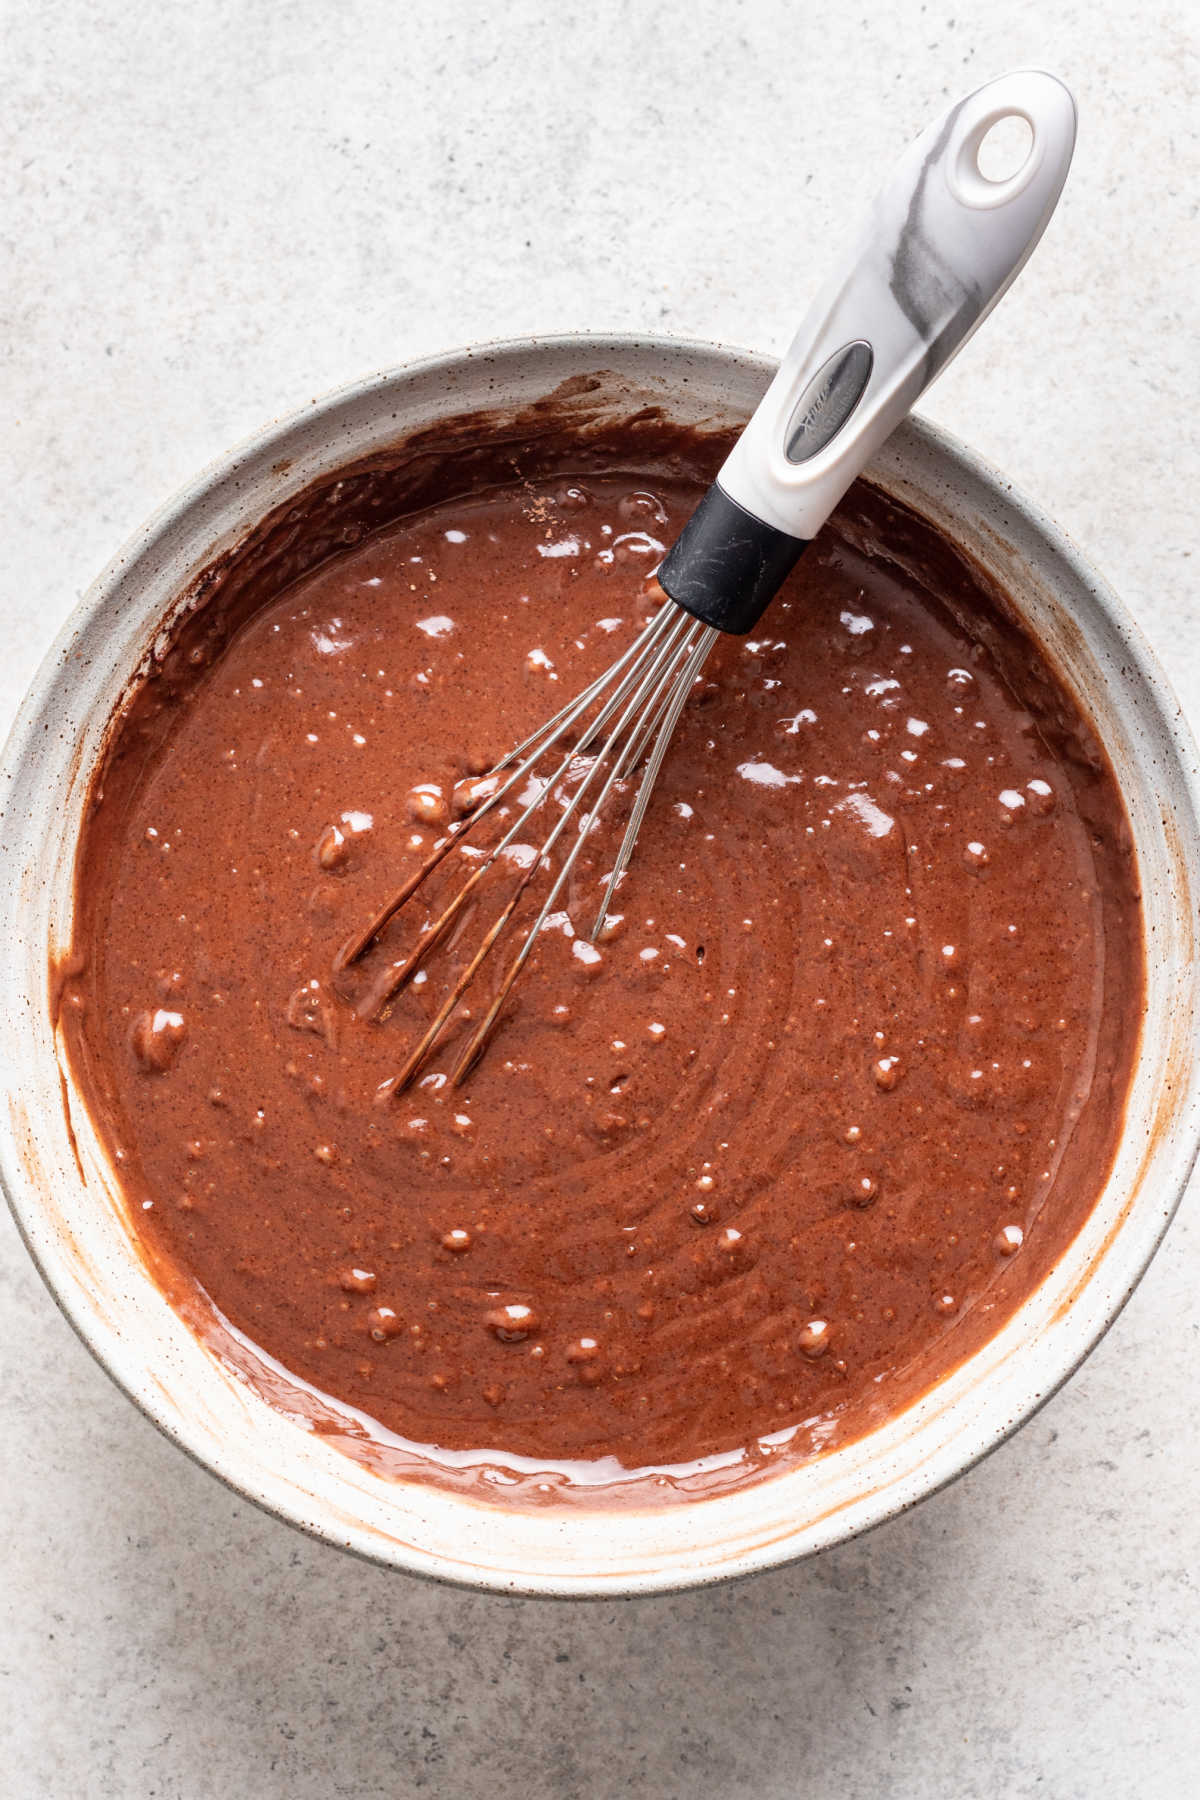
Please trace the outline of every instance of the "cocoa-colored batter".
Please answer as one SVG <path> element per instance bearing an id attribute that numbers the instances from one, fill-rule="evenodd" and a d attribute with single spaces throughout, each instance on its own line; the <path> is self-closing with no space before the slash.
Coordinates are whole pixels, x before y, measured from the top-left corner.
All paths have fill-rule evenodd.
<path id="1" fill-rule="evenodd" d="M 624 815 L 621 806 L 585 852 L 568 908 L 545 934 L 488 1052 L 459 1091 L 446 1084 L 461 1030 L 407 1094 L 389 1081 L 506 892 L 504 882 L 381 1024 L 359 1018 L 352 1003 L 373 965 L 335 977 L 335 955 L 444 832 L 457 783 L 479 773 L 609 662 L 646 617 L 646 578 L 695 503 L 712 450 L 699 443 L 627 474 L 598 472 L 564 449 L 561 470 L 450 498 L 349 544 L 294 580 L 285 554 L 223 614 L 218 590 L 116 727 L 79 852 L 75 952 L 63 1013 L 72 1056 L 150 1256 L 176 1302 L 284 1403 L 356 1437 L 362 1455 L 402 1439 L 433 1478 L 468 1480 L 463 1464 L 600 1479 L 654 1468 L 639 1488 L 688 1492 L 689 1469 L 731 1481 L 862 1432 L 928 1386 L 1003 1323 L 1082 1224 L 1113 1157 L 1142 998 L 1139 916 L 1127 828 L 1110 767 L 1042 660 L 978 575 L 927 527 L 861 484 L 748 641 L 722 641 L 682 721 L 599 954 L 583 943 Z M 430 913 L 418 906 L 373 955 L 396 955 Z"/>

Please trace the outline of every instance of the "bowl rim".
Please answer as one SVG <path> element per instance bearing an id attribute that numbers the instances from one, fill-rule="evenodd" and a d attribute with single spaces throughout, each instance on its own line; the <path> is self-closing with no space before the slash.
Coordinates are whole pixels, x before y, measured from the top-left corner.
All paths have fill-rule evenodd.
<path id="1" fill-rule="evenodd" d="M 601 1580 L 557 1574 L 500 1577 L 485 1568 L 448 1567 L 437 1554 L 304 1514 L 255 1489 L 253 1473 L 214 1459 L 190 1441 L 186 1418 L 164 1392 L 158 1403 L 135 1387 L 133 1373 L 95 1343 L 78 1301 L 80 1282 L 58 1282 L 37 1247 L 38 1186 L 21 1156 L 7 1118 L 0 1118 L 0 1182 L 22 1239 L 63 1316 L 114 1383 L 167 1438 L 243 1498 L 308 1535 L 379 1564 L 467 1589 L 539 1597 L 599 1598 L 670 1593 L 723 1582 L 791 1562 L 872 1530 L 958 1479 L 1012 1436 L 1062 1387 L 1115 1322 L 1152 1260 L 1187 1187 L 1200 1145 L 1200 1062 L 1176 1100 L 1163 1204 L 1131 1208 L 1116 1234 L 1137 1241 L 1137 1253 L 1118 1292 L 1104 1299 L 1097 1322 L 1080 1322 L 1073 1333 L 1063 1329 L 1049 1377 L 1003 1419 L 973 1429 L 953 1466 L 915 1479 L 912 1494 L 896 1494 L 894 1482 L 875 1489 L 861 1519 L 816 1519 L 798 1544 L 785 1535 L 719 1565 Z M 6 786 L 28 754 L 32 729 L 66 652 L 86 622 L 100 614 L 125 570 L 182 521 L 204 496 L 313 422 L 379 394 L 474 362 L 521 360 L 542 351 L 578 355 L 581 374 L 597 368 L 604 356 L 644 353 L 722 361 L 769 376 L 776 365 L 772 357 L 723 342 L 650 333 L 568 332 L 489 340 L 393 365 L 319 395 L 245 436 L 187 480 L 133 532 L 77 602 L 39 664 L 0 753 L 0 777 Z M 1149 642 L 1118 596 L 1047 514 L 955 435 L 912 414 L 901 430 L 993 494 L 1088 589 L 1156 704 L 1160 726 L 1169 742 L 1196 843 L 1200 815 L 1200 757 L 1181 706 Z M 0 1012 L 20 1002 L 0 984 Z"/>

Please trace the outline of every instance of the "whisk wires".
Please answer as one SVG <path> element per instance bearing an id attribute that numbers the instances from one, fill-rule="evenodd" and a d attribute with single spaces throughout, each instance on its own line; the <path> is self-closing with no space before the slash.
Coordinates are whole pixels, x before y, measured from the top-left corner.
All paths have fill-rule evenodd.
<path id="1" fill-rule="evenodd" d="M 450 828 L 429 856 L 336 958 L 339 971 L 361 961 L 443 861 L 516 791 L 521 809 L 403 958 L 387 966 L 358 1003 L 363 1016 L 381 1018 L 453 927 L 488 872 L 509 849 L 520 844 L 531 820 L 551 795 L 560 794 L 561 813 L 534 854 L 525 856 L 511 893 L 391 1085 L 399 1093 L 414 1080 L 448 1030 L 463 999 L 502 936 L 534 878 L 550 870 L 553 851 L 573 820 L 578 821 L 575 838 L 555 873 L 541 907 L 509 963 L 484 1016 L 461 1053 L 449 1079 L 458 1086 L 481 1055 L 495 1029 L 507 999 L 572 874 L 588 836 L 617 787 L 642 769 L 634 804 L 589 937 L 593 944 L 602 933 L 619 882 L 631 859 L 668 746 L 686 699 L 719 632 L 666 601 L 608 669 L 492 767 L 475 786 L 479 802 Z M 573 793 L 563 802 L 560 785 L 570 774 L 578 777 Z"/>

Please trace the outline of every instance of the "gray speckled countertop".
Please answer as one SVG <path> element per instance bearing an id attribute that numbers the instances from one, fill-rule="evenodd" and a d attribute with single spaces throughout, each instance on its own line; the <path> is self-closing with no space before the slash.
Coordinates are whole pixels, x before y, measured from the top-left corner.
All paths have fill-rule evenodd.
<path id="1" fill-rule="evenodd" d="M 573 328 L 647 328 L 781 349 L 826 261 L 830 238 L 932 111 L 970 83 L 1024 61 L 1055 67 L 1076 87 L 1083 122 L 1064 210 L 1016 290 L 925 405 L 1045 505 L 1115 582 L 1165 659 L 1193 720 L 1200 719 L 1200 648 L 1192 558 L 1200 468 L 1196 343 L 1197 35 L 1186 6 L 962 1 L 819 7 L 780 0 L 477 4 L 474 0 L 95 5 L 83 0 L 11 0 L 5 14 L 5 553 L 0 707 L 5 722 L 73 601 L 127 533 L 189 473 L 269 417 L 370 368 L 481 337 Z M 1200 1756 L 1200 1412 L 1195 1403 L 1200 1248 L 1193 1195 L 1136 1298 L 1081 1374 L 1017 1439 L 951 1489 L 870 1537 L 798 1567 L 697 1596 L 591 1607 L 462 1596 L 359 1564 L 258 1514 L 158 1437 L 95 1367 L 54 1309 L 7 1220 L 0 1224 L 1 1505 L 0 1792 L 15 1799 L 386 1800 L 411 1794 L 598 1800 L 629 1793 L 697 1800 L 1172 1797 L 1185 1793 Z"/>

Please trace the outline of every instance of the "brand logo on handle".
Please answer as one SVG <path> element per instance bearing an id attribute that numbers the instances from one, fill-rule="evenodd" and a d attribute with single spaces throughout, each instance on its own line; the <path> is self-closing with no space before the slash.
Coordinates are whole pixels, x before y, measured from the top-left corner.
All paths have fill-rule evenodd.
<path id="1" fill-rule="evenodd" d="M 866 340 L 855 340 L 835 352 L 807 383 L 795 405 L 788 428 L 786 454 L 789 462 L 800 465 L 827 447 L 848 422 L 864 393 L 873 367 L 872 346 Z"/>

